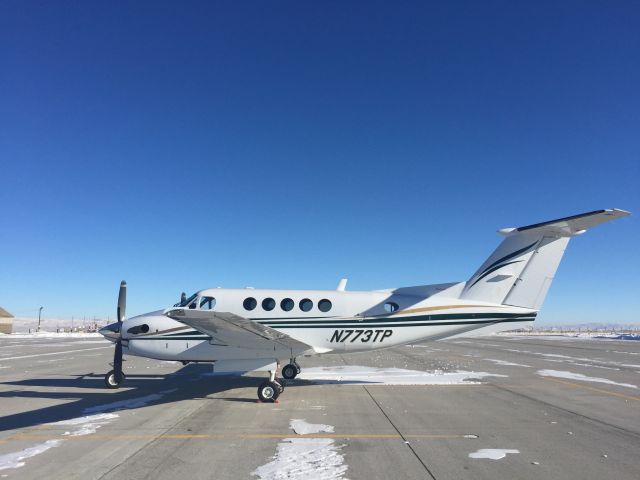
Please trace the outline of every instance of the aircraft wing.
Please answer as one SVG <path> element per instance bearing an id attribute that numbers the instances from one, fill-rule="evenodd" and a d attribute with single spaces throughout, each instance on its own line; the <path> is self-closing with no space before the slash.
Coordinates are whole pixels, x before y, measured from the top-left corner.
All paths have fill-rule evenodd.
<path id="1" fill-rule="evenodd" d="M 200 310 L 184 308 L 172 308 L 165 311 L 165 315 L 210 336 L 223 345 L 254 350 L 281 350 L 283 347 L 295 352 L 294 356 L 308 350 L 313 350 L 313 347 L 276 330 L 243 317 L 227 312 L 216 312 L 209 310 Z"/>

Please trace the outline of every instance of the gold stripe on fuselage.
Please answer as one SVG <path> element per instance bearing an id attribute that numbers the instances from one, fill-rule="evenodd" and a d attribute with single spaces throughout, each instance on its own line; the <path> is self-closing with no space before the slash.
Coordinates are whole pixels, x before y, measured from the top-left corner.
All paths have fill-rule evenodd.
<path id="1" fill-rule="evenodd" d="M 417 313 L 430 311 L 445 310 L 449 309 L 472 308 L 506 308 L 502 305 L 473 305 L 469 304 L 467 305 L 443 305 L 439 306 L 425 307 L 410 309 L 406 309 L 395 312 L 388 316 L 393 316 L 401 314 L 413 313 Z"/>

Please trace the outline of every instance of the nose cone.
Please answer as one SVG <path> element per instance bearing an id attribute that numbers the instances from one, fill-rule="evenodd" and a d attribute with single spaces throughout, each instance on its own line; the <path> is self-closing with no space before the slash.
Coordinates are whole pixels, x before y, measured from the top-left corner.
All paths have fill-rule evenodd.
<path id="1" fill-rule="evenodd" d="M 109 340 L 115 342 L 119 340 L 121 336 L 121 332 L 120 331 L 121 327 L 121 323 L 115 322 L 104 327 L 99 330 L 99 333 Z"/>

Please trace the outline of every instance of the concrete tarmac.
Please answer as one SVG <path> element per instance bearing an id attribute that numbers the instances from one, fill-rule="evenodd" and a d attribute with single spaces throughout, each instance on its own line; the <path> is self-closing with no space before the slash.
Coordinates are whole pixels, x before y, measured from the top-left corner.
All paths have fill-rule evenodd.
<path id="1" fill-rule="evenodd" d="M 290 429 L 291 419 L 333 426 L 333 431 L 310 434 L 305 438 L 332 439 L 346 473 L 321 478 L 373 479 L 640 479 L 640 341 L 549 339 L 537 337 L 491 337 L 445 341 L 360 354 L 299 358 L 302 368 L 350 366 L 385 367 L 423 371 L 463 371 L 491 373 L 478 383 L 448 385 L 389 385 L 374 383 L 320 384 L 302 379 L 291 382 L 276 404 L 256 403 L 256 389 L 265 374 L 246 376 L 210 376 L 210 365 L 187 365 L 125 356 L 126 386 L 119 390 L 106 390 L 102 381 L 113 353 L 113 345 L 97 338 L 66 339 L 37 339 L 0 336 L 0 477 L 22 479 L 224 479 L 277 478 L 251 474 L 270 462 L 290 437 L 303 438 Z M 472 458 L 468 455 L 483 449 L 518 450 L 499 459 Z M 306 479 L 320 478 L 320 470 L 297 472 Z"/>

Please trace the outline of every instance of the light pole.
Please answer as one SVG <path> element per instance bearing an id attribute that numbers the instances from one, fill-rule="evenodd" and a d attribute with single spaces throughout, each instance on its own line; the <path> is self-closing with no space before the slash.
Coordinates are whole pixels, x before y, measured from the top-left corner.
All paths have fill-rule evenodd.
<path id="1" fill-rule="evenodd" d="M 37 332 L 41 331 L 40 330 L 41 318 L 41 313 L 43 309 L 42 305 L 40 308 L 39 306 L 39 314 L 38 323 Z"/>

